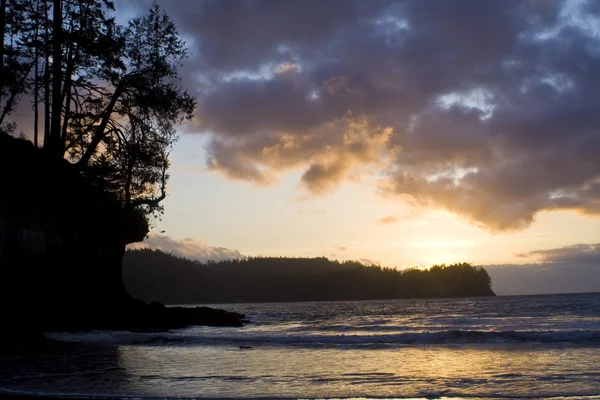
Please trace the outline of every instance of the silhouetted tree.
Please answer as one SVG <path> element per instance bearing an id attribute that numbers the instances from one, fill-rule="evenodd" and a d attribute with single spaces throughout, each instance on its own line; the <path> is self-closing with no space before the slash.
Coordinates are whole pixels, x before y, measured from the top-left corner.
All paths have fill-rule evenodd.
<path id="1" fill-rule="evenodd" d="M 45 19 L 39 18 L 41 17 L 40 0 L 32 0 L 31 4 L 35 14 L 31 20 L 34 25 L 34 40 L 33 44 L 34 50 L 34 57 L 33 61 L 34 65 L 34 74 L 33 78 L 34 82 L 33 94 L 34 98 L 33 100 L 34 114 L 33 118 L 34 124 L 34 146 L 39 148 L 39 68 L 40 46 L 39 40 L 40 38 L 40 26 Z"/>
<path id="2" fill-rule="evenodd" d="M 27 8 L 28 0 L 0 0 L 0 39 L 1 43 L 0 50 L 0 85 L 0 126 L 5 130 L 10 130 L 5 124 L 6 118 L 14 109 L 22 95 L 26 93 L 29 86 L 28 80 L 33 64 L 29 44 L 32 38 L 31 33 L 27 27 L 31 26 L 25 22 L 30 15 Z"/>
<path id="3" fill-rule="evenodd" d="M 2 48 L 1 113 L 0 123 L 13 110 L 16 100 L 33 88 L 34 108 L 34 141 L 37 141 L 37 108 L 40 97 L 44 104 L 44 149 L 54 157 L 65 158 L 93 182 L 116 194 L 126 207 L 149 216 L 161 211 L 160 202 L 165 198 L 169 152 L 176 139 L 175 126 L 192 117 L 196 101 L 180 86 L 177 70 L 186 55 L 186 49 L 173 23 L 157 4 L 153 4 L 144 16 L 131 19 L 126 26 L 117 25 L 113 16 L 114 6 L 110 0 L 52 0 L 51 4 L 45 1 L 40 8 L 38 0 L 0 0 L 2 16 L 1 35 L 5 44 Z M 38 59 L 42 59 L 43 73 L 39 76 Z"/>

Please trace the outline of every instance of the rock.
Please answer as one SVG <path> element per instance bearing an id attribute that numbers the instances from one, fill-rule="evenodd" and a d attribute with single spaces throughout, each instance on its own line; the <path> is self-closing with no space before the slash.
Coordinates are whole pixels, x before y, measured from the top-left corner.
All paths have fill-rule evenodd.
<path id="1" fill-rule="evenodd" d="M 30 142 L 14 138 L 0 133 L 0 309 L 3 325 L 17 328 L 24 332 L 51 330 L 112 329 L 168 329 L 195 324 L 205 324 L 219 326 L 240 326 L 243 316 L 221 310 L 169 308 L 159 303 L 146 304 L 131 298 L 124 287 L 122 277 L 122 261 L 126 244 L 143 240 L 148 231 L 148 223 L 143 215 L 126 211 L 114 197 L 88 181 L 65 160 L 50 159 L 44 151 L 33 147 Z"/>
<path id="2" fill-rule="evenodd" d="M 182 328 L 193 325 L 233 327 L 243 326 L 244 323 L 248 322 L 243 314 L 205 307 L 167 307 L 157 302 L 153 302 L 149 305 L 141 306 L 137 305 L 124 312 L 125 317 L 120 329 L 139 330 L 165 330 Z"/>

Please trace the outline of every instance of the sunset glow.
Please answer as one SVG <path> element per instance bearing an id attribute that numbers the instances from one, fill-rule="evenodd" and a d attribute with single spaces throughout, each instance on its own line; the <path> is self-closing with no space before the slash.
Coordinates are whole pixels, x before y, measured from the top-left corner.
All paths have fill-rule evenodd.
<path id="1" fill-rule="evenodd" d="M 557 400 L 600 399 L 600 0 L 0 0 L 0 238 L 0 293 L 3 327 L 0 331 L 0 399 L 320 399 Z"/>
<path id="2" fill-rule="evenodd" d="M 191 238 L 204 246 L 230 249 L 233 254 L 354 259 L 397 267 L 464 261 L 484 265 L 537 263 L 529 253 L 575 245 L 600 243 L 598 137 L 597 56 L 599 18 L 586 1 L 485 3 L 460 6 L 408 2 L 400 7 L 390 2 L 364 9 L 358 0 L 320 6 L 318 16 L 298 1 L 265 12 L 264 5 L 232 7 L 228 2 L 162 4 L 189 45 L 188 56 L 181 69 L 182 83 L 198 100 L 194 120 L 179 127 L 180 139 L 170 154 L 172 165 L 164 216 L 151 235 L 168 237 L 168 244 Z M 140 13 L 146 2 L 118 2 L 120 20 Z M 30 120 L 18 123 L 23 132 L 30 132 Z M 211 257 L 208 250 L 200 258 Z"/>

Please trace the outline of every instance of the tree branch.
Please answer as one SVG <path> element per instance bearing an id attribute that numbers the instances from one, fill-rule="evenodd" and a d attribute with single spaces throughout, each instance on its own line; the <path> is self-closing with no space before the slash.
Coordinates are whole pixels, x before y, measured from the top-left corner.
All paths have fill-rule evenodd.
<path id="1" fill-rule="evenodd" d="M 168 157 L 169 153 L 167 153 L 163 161 L 163 165 L 161 181 L 161 190 L 160 188 L 161 193 L 159 197 L 145 199 L 139 198 L 131 201 L 131 206 L 135 207 L 143 205 L 148 205 L 152 207 L 156 207 L 162 201 L 166 198 L 166 182 L 167 178 L 166 173 L 168 166 Z"/>
<path id="2" fill-rule="evenodd" d="M 80 169 L 87 167 L 91 158 L 95 153 L 99 144 L 106 135 L 105 130 L 111 115 L 118 100 L 124 91 L 125 87 L 122 80 L 117 87 L 108 105 L 103 114 L 102 120 L 95 130 L 92 140 L 80 160 L 75 165 Z"/>

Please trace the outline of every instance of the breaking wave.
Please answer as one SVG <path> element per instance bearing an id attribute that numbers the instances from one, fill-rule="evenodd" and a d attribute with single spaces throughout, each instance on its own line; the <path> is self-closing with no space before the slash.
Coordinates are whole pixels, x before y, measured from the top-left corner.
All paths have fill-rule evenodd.
<path id="1" fill-rule="evenodd" d="M 56 332 L 45 334 L 48 338 L 56 341 L 67 342 L 106 344 L 169 345 L 266 346 L 331 347 L 365 347 L 380 346 L 389 347 L 407 345 L 448 344 L 550 343 L 600 343 L 600 330 L 542 331 L 488 331 L 466 330 L 448 330 L 432 332 L 415 332 L 371 335 L 357 334 L 294 334 L 280 335 L 255 333 L 247 334 L 240 332 L 222 335 L 195 335 L 178 332 L 174 333 L 142 333 L 99 331 L 70 333 Z"/>

